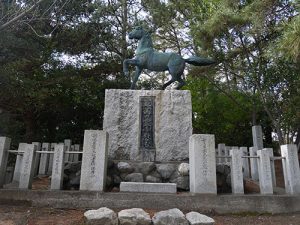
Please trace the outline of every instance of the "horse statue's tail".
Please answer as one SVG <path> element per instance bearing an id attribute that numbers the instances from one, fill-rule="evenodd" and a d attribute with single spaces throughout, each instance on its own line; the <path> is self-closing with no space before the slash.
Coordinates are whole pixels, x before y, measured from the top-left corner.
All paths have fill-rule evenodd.
<path id="1" fill-rule="evenodd" d="M 215 61 L 211 59 L 203 58 L 196 56 L 192 56 L 186 59 L 184 59 L 185 61 L 186 62 L 193 65 L 198 66 L 204 66 L 211 65 L 216 63 Z"/>

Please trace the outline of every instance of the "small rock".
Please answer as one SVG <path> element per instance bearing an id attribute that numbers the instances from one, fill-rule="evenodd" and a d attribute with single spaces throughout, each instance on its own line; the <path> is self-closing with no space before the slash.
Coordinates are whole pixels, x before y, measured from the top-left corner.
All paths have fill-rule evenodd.
<path id="1" fill-rule="evenodd" d="M 71 186 L 79 186 L 80 184 L 80 176 L 81 175 L 77 176 L 71 179 L 69 182 Z"/>
<path id="2" fill-rule="evenodd" d="M 178 171 L 181 176 L 188 176 L 189 174 L 189 164 L 187 163 L 181 163 L 178 168 Z"/>
<path id="3" fill-rule="evenodd" d="M 151 220 L 150 215 L 143 210 L 144 209 L 136 208 L 131 208 L 133 209 L 128 209 L 120 211 L 118 214 L 120 225 L 149 225 L 151 224 Z"/>
<path id="4" fill-rule="evenodd" d="M 160 174 L 163 179 L 169 179 L 176 169 L 176 165 L 174 164 L 158 164 L 156 165 L 158 173 Z"/>
<path id="5" fill-rule="evenodd" d="M 110 209 L 105 207 L 94 210 L 89 210 L 84 213 L 85 220 L 87 225 L 99 225 L 97 224 L 106 225 L 118 225 L 118 218 L 116 213 Z"/>
<path id="6" fill-rule="evenodd" d="M 121 174 L 122 173 L 130 173 L 134 171 L 134 169 L 129 163 L 125 162 L 119 162 L 117 165 L 117 167 Z"/>
<path id="7" fill-rule="evenodd" d="M 145 181 L 151 183 L 161 183 L 162 182 L 161 178 L 156 177 L 150 175 L 146 176 L 146 177 Z"/>
<path id="8" fill-rule="evenodd" d="M 113 183 L 112 182 L 112 178 L 110 176 L 106 176 L 106 186 L 108 187 L 112 185 Z"/>
<path id="9" fill-rule="evenodd" d="M 145 181 L 143 179 L 143 174 L 141 173 L 130 173 L 132 174 L 128 174 L 125 178 L 125 181 L 130 182 L 141 182 Z"/>
<path id="10" fill-rule="evenodd" d="M 189 190 L 189 176 L 181 176 L 177 178 L 175 182 L 177 184 L 177 188 L 180 189 L 185 190 Z"/>
<path id="11" fill-rule="evenodd" d="M 140 172 L 145 175 L 149 175 L 156 167 L 155 163 L 153 162 L 143 162 L 138 164 L 138 168 L 139 172 Z"/>
<path id="12" fill-rule="evenodd" d="M 164 211 L 161 211 L 157 213 L 155 213 L 152 219 L 154 225 L 189 225 L 189 223 L 186 219 L 184 215 L 179 209 L 175 208 L 173 209 L 168 210 Z"/>
<path id="13" fill-rule="evenodd" d="M 186 218 L 189 222 L 192 225 L 214 225 L 215 223 L 215 221 L 211 218 L 205 215 L 201 214 L 197 212 L 191 212 L 186 214 Z"/>

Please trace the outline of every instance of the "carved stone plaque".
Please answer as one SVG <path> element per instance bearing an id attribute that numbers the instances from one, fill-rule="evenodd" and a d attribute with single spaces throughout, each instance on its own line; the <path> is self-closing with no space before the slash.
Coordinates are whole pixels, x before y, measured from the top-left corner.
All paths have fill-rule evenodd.
<path id="1" fill-rule="evenodd" d="M 141 108 L 140 115 L 141 124 L 140 133 L 140 145 L 141 151 L 143 155 L 142 157 L 144 161 L 150 161 L 154 160 L 155 156 L 155 139 L 154 134 L 155 128 L 154 130 L 155 118 L 155 97 L 153 96 L 144 96 L 140 97 L 140 110 Z"/>

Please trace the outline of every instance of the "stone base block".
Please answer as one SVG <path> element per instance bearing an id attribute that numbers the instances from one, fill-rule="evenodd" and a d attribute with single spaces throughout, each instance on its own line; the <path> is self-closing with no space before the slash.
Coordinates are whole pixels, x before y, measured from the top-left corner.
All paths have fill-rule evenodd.
<path id="1" fill-rule="evenodd" d="M 149 183 L 131 182 L 121 182 L 120 187 L 120 191 L 123 192 L 143 192 L 162 193 L 176 193 L 177 189 L 177 185 L 174 183 Z"/>

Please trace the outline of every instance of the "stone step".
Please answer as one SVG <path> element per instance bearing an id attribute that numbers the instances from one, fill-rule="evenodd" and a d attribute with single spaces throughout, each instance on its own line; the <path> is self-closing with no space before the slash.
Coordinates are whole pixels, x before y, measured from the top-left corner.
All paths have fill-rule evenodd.
<path id="1" fill-rule="evenodd" d="M 177 189 L 177 185 L 174 183 L 152 183 L 134 182 L 121 182 L 120 187 L 120 191 L 123 192 L 142 192 L 161 193 L 176 193 Z"/>

